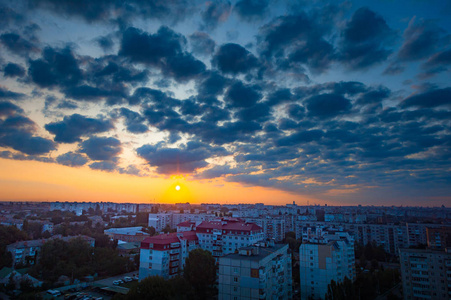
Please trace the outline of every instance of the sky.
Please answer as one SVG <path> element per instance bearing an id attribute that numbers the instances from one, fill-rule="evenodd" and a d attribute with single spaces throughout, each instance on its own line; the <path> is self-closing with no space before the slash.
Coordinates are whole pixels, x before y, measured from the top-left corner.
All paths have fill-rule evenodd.
<path id="1" fill-rule="evenodd" d="M 451 200 L 451 2 L 441 0 L 303 1 L 263 0 L 214 1 L 184 0 L 109 1 L 71 0 L 0 1 L 0 201 L 103 201 L 149 203 L 261 203 L 283 205 L 294 201 L 298 204 L 450 206 Z"/>

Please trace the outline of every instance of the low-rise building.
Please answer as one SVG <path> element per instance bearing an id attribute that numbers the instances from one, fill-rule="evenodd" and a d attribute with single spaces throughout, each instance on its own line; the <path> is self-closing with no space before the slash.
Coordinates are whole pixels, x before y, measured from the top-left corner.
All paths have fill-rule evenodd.
<path id="1" fill-rule="evenodd" d="M 292 281 L 291 256 L 287 244 L 259 243 L 258 246 L 250 246 L 240 248 L 237 253 L 227 255 L 219 258 L 218 300 L 224 300 L 253 299 L 292 299 Z"/>
<path id="2" fill-rule="evenodd" d="M 21 241 L 11 244 L 6 247 L 7 251 L 11 252 L 13 261 L 13 266 L 20 265 L 26 265 L 31 264 L 31 265 L 35 264 L 38 258 L 39 253 L 43 245 L 47 242 L 54 239 L 60 239 L 66 241 L 76 238 L 80 238 L 87 242 L 93 248 L 95 244 L 95 239 L 87 236 L 82 235 L 76 236 L 70 236 L 64 237 L 60 235 L 55 235 L 48 239 L 29 240 L 25 241 Z"/>
<path id="3" fill-rule="evenodd" d="M 140 242 L 150 235 L 142 230 L 142 227 L 123 227 L 121 228 L 112 228 L 104 230 L 104 234 L 108 236 L 113 240 L 118 240 L 126 242 Z"/>

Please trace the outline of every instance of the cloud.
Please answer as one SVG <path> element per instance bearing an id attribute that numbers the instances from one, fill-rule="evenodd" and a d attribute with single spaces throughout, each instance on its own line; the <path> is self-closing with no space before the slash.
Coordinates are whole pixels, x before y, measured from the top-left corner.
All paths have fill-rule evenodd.
<path id="1" fill-rule="evenodd" d="M 257 20 L 263 18 L 268 11 L 269 1 L 267 0 L 241 0 L 236 3 L 234 7 L 234 11 L 242 20 L 249 21 Z"/>
<path id="2" fill-rule="evenodd" d="M 89 165 L 90 168 L 94 170 L 99 170 L 103 171 L 112 172 L 118 169 L 118 168 L 115 162 L 109 161 L 102 161 L 98 162 L 94 162 Z"/>
<path id="3" fill-rule="evenodd" d="M 67 143 L 72 143 L 81 141 L 81 137 L 93 134 L 99 133 L 106 132 L 114 128 L 110 121 L 99 118 L 100 119 L 89 118 L 78 114 L 74 114 L 69 116 L 65 116 L 62 121 L 57 122 L 53 122 L 45 125 L 45 129 L 56 136 L 54 139 L 56 142 Z"/>
<path id="4" fill-rule="evenodd" d="M 178 81 L 186 81 L 195 77 L 205 71 L 205 65 L 200 61 L 195 58 L 189 53 L 183 51 L 186 41 L 185 37 L 173 31 L 167 27 L 161 27 L 156 34 L 149 34 L 133 27 L 130 27 L 123 32 L 119 54 L 121 56 L 127 57 L 132 61 L 151 65 L 159 68 L 165 74 L 171 76 Z"/>
<path id="5" fill-rule="evenodd" d="M 80 143 L 80 152 L 86 153 L 89 158 L 93 160 L 99 160 L 106 161 L 115 159 L 117 155 L 122 152 L 122 148 L 120 140 L 112 137 L 92 137 Z"/>
<path id="6" fill-rule="evenodd" d="M 216 45 L 216 43 L 207 33 L 198 31 L 188 36 L 191 44 L 191 46 L 193 53 L 206 56 L 210 55 L 214 52 Z"/>
<path id="7" fill-rule="evenodd" d="M 96 37 L 95 41 L 101 49 L 105 52 L 109 51 L 113 49 L 114 43 L 111 37 L 112 36 L 101 36 L 97 38 Z"/>
<path id="8" fill-rule="evenodd" d="M 42 52 L 42 59 L 30 60 L 29 64 L 28 73 L 34 83 L 41 87 L 50 88 L 55 86 L 68 87 L 77 85 L 83 78 L 82 70 L 80 68 L 77 60 L 71 49 L 67 47 L 63 49 L 58 49 L 47 47 Z"/>
<path id="9" fill-rule="evenodd" d="M 385 61 L 393 51 L 390 47 L 393 40 L 394 34 L 393 30 L 389 28 L 382 16 L 379 15 L 367 8 L 359 8 L 354 14 L 351 19 L 347 24 L 342 34 L 343 38 L 340 53 L 340 60 L 351 69 L 364 69 L 381 62 Z"/>
<path id="10" fill-rule="evenodd" d="M 15 114 L 19 114 L 23 113 L 23 110 L 18 106 L 9 102 L 3 101 L 1 101 L 0 104 L 0 117 L 7 116 L 11 116 Z"/>
<path id="11" fill-rule="evenodd" d="M 56 149 L 56 145 L 50 140 L 38 136 L 34 136 L 37 126 L 32 120 L 26 117 L 16 114 L 19 110 L 9 103 L 9 104 L 0 105 L 0 115 L 7 116 L 6 118 L 0 120 L 0 146 L 4 147 L 8 147 L 29 155 L 39 155 L 48 153 L 51 151 Z"/>
<path id="12" fill-rule="evenodd" d="M 398 53 L 398 59 L 401 61 L 414 61 L 427 58 L 438 50 L 447 43 L 447 38 L 443 29 L 439 28 L 435 22 L 431 20 L 417 20 L 415 17 L 410 20 L 409 25 L 404 32 L 404 42 Z"/>
<path id="13" fill-rule="evenodd" d="M 208 158 L 220 155 L 226 155 L 227 153 L 225 149 L 221 147 L 213 147 L 209 145 L 197 142 L 189 142 L 185 145 L 175 148 L 165 148 L 158 145 L 154 146 L 152 145 L 145 145 L 137 149 L 137 154 L 146 160 L 150 166 L 157 167 L 157 172 L 161 174 L 179 174 L 192 173 L 196 170 L 207 166 L 208 164 L 205 160 Z"/>
<path id="14" fill-rule="evenodd" d="M 254 105 L 261 99 L 261 95 L 259 91 L 260 90 L 258 86 L 245 85 L 240 81 L 235 82 L 228 90 L 225 96 L 226 103 L 231 107 L 250 107 Z"/>
<path id="15" fill-rule="evenodd" d="M 10 91 L 0 86 L 0 99 L 3 100 L 21 100 L 27 96 L 21 93 L 18 93 Z"/>
<path id="16" fill-rule="evenodd" d="M 217 96 L 222 94 L 225 88 L 230 81 L 230 80 L 215 72 L 211 72 L 199 83 L 198 84 L 198 94 L 200 97 Z"/>
<path id="17" fill-rule="evenodd" d="M 25 70 L 21 65 L 13 63 L 8 63 L 3 69 L 5 78 L 6 77 L 12 77 L 10 78 L 19 77 L 23 77 L 25 74 Z"/>
<path id="18" fill-rule="evenodd" d="M 439 89 L 434 89 L 418 94 L 408 97 L 401 102 L 401 107 L 405 108 L 412 107 L 432 108 L 437 107 L 446 106 L 451 107 L 451 88 L 447 88 Z"/>
<path id="19" fill-rule="evenodd" d="M 300 13 L 296 15 L 281 16 L 261 28 L 260 37 L 261 35 L 259 46 L 262 56 L 268 59 L 273 58 L 277 59 L 276 63 L 284 69 L 296 69 L 298 64 L 303 64 L 309 67 L 312 72 L 317 73 L 321 73 L 326 71 L 333 60 L 334 52 L 334 48 L 325 38 L 327 32 L 323 27 L 319 25 L 305 13 Z"/>
<path id="20" fill-rule="evenodd" d="M 134 111 L 130 110 L 126 108 L 120 108 L 119 115 L 125 118 L 125 123 L 127 131 L 133 133 L 144 133 L 148 131 L 148 127 L 144 124 L 145 118 L 138 113 Z"/>
<path id="21" fill-rule="evenodd" d="M 23 38 L 18 34 L 14 33 L 5 33 L 0 35 L 0 41 L 3 46 L 8 49 L 11 53 L 26 56 L 34 52 L 38 52 L 39 48 L 34 45 L 34 44 Z"/>
<path id="22" fill-rule="evenodd" d="M 138 17 L 144 19 L 154 19 L 165 20 L 174 23 L 184 20 L 185 17 L 190 14 L 195 7 L 194 1 L 182 0 L 170 0 L 172 1 L 159 0 L 139 1 L 141 0 L 112 1 L 98 0 L 100 1 L 81 0 L 76 2 L 69 0 L 37 0 L 29 2 L 30 9 L 40 8 L 48 10 L 60 15 L 72 17 L 77 17 L 82 19 L 89 23 L 100 22 L 111 22 L 112 20 L 119 19 L 118 22 L 126 22 L 130 20 L 134 20 Z"/>
<path id="23" fill-rule="evenodd" d="M 77 153 L 72 152 L 68 152 L 61 155 L 56 158 L 56 161 L 60 164 L 72 167 L 77 167 L 85 165 L 88 161 L 88 160 L 84 155 Z"/>
<path id="24" fill-rule="evenodd" d="M 236 74 L 241 73 L 247 73 L 258 66 L 258 61 L 254 55 L 241 46 L 237 44 L 231 43 L 221 45 L 217 52 L 214 56 L 212 62 L 222 73 Z"/>
<path id="25" fill-rule="evenodd" d="M 315 117 L 324 118 L 333 117 L 346 112 L 350 110 L 351 106 L 350 101 L 346 98 L 340 95 L 336 94 L 322 94 L 315 96 L 313 96 L 306 100 L 306 106 L 308 110 L 308 114 Z"/>
<path id="26" fill-rule="evenodd" d="M 201 18 L 203 22 L 201 26 L 201 30 L 206 30 L 210 31 L 215 29 L 220 23 L 225 22 L 228 18 L 230 14 L 231 10 L 231 3 L 227 0 L 220 0 L 218 1 L 212 1 L 206 3 L 206 8 L 201 14 Z"/>

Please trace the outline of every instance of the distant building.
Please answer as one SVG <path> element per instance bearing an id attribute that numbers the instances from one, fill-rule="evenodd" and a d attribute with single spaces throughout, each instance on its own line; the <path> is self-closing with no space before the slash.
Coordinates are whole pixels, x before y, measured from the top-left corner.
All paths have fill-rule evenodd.
<path id="1" fill-rule="evenodd" d="M 82 235 L 78 236 L 72 236 L 64 237 L 60 235 L 55 235 L 48 239 L 40 239 L 36 240 L 20 241 L 6 246 L 7 252 L 11 252 L 13 260 L 13 267 L 20 264 L 24 265 L 29 264 L 35 264 L 37 260 L 40 251 L 43 245 L 47 242 L 54 239 L 60 239 L 66 241 L 76 238 L 81 238 L 87 242 L 93 248 L 95 244 L 95 239 L 87 236 Z"/>
<path id="2" fill-rule="evenodd" d="M 444 300 L 451 299 L 451 253 L 448 251 L 441 251 L 429 249 L 400 249 L 400 260 L 404 300 L 429 299 L 442 299 Z"/>
<path id="3" fill-rule="evenodd" d="M 355 278 L 355 273 L 354 242 L 350 235 L 345 232 L 333 232 L 321 231 L 321 234 L 310 239 L 302 243 L 299 250 L 300 262 L 300 280 L 301 298 L 304 299 L 312 298 L 317 299 L 323 299 L 327 293 L 328 287 L 332 280 L 338 283 L 342 282 L 347 276 L 352 282 Z"/>
<path id="4" fill-rule="evenodd" d="M 113 240 L 118 240 L 126 242 L 140 242 L 150 235 L 149 234 L 145 232 L 142 231 L 142 227 L 125 227 L 121 228 L 111 228 L 103 231 L 108 236 Z"/>
<path id="5" fill-rule="evenodd" d="M 428 248 L 435 249 L 440 249 L 451 248 L 451 226 L 442 226 L 444 227 L 436 228 L 429 228 L 431 227 L 426 228 L 427 242 Z"/>
<path id="6" fill-rule="evenodd" d="M 238 253 L 225 255 L 219 259 L 219 271 L 218 300 L 255 299 L 292 299 L 292 282 L 291 255 L 289 252 L 288 245 L 282 244 L 269 245 L 261 242 L 259 246 L 251 246 L 239 248 Z"/>

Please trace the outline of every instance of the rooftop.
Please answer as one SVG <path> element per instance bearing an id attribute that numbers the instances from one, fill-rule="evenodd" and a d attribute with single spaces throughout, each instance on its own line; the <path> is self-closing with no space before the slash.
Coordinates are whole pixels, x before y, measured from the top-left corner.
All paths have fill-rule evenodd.
<path id="1" fill-rule="evenodd" d="M 258 247 L 258 254 L 248 256 L 244 255 L 236 254 L 238 253 L 229 254 L 219 259 L 225 258 L 239 260 L 259 261 L 285 247 L 288 249 L 288 244 L 275 244 L 274 246 L 268 247 Z M 251 249 L 256 247 L 254 246 L 250 246 L 241 248 L 239 249 Z"/>

